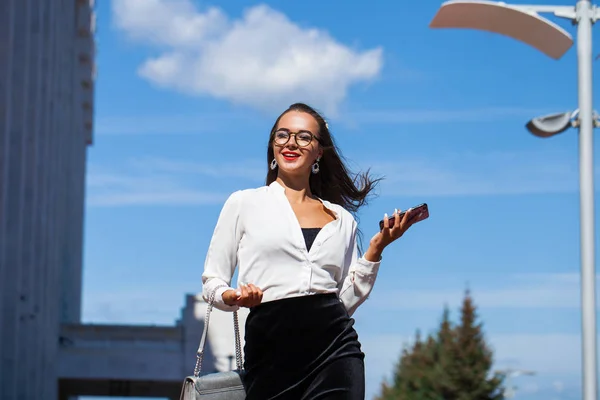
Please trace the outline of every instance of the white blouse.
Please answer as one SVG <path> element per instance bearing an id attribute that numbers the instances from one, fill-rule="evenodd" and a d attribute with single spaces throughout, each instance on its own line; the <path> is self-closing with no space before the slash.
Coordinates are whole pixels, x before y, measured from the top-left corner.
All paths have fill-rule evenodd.
<path id="1" fill-rule="evenodd" d="M 262 303 L 280 299 L 322 293 L 336 293 L 350 315 L 366 300 L 374 285 L 380 262 L 371 262 L 358 255 L 356 239 L 357 224 L 352 214 L 339 205 L 321 199 L 324 205 L 337 217 L 320 230 L 310 250 L 308 252 L 300 225 L 285 194 L 285 190 L 277 181 L 267 186 L 233 192 L 226 201 L 219 216 L 208 250 L 202 277 L 203 285 L 203 296 L 206 301 L 217 286 L 226 285 L 215 291 L 215 307 L 224 311 L 234 311 L 239 307 L 226 305 L 222 298 L 223 292 L 229 289 L 236 266 L 239 266 L 238 281 L 253 284 L 263 291 Z"/>

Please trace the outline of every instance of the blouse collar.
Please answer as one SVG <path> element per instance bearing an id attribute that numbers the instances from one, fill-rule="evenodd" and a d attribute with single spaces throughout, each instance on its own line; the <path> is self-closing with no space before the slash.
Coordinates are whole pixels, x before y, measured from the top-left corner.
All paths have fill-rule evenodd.
<path id="1" fill-rule="evenodd" d="M 336 218 L 337 219 L 341 218 L 340 217 L 339 213 L 333 208 L 331 203 L 316 196 L 314 197 L 318 199 L 318 200 L 322 202 L 324 206 L 335 214 Z M 276 180 L 269 184 L 269 188 L 271 188 L 277 191 L 278 193 L 285 194 L 285 188 Z"/>

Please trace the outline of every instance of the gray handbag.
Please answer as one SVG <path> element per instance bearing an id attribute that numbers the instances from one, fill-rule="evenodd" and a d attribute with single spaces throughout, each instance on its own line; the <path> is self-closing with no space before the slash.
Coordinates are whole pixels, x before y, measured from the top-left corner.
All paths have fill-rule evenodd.
<path id="1" fill-rule="evenodd" d="M 210 314 L 214 304 L 216 288 L 212 293 L 208 302 L 203 333 L 197 353 L 197 358 L 193 375 L 185 378 L 181 394 L 180 400 L 244 400 L 246 395 L 242 380 L 243 372 L 242 354 L 239 327 L 238 316 L 237 310 L 233 312 L 235 339 L 236 363 L 237 369 L 233 371 L 221 372 L 216 373 L 200 374 L 208 330 Z"/>

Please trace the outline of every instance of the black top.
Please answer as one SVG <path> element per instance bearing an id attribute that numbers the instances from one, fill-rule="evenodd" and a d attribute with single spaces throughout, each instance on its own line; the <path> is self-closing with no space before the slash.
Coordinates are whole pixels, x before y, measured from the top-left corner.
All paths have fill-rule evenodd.
<path id="1" fill-rule="evenodd" d="M 305 240 L 307 251 L 310 251 L 312 245 L 321 228 L 302 228 L 302 232 Z"/>

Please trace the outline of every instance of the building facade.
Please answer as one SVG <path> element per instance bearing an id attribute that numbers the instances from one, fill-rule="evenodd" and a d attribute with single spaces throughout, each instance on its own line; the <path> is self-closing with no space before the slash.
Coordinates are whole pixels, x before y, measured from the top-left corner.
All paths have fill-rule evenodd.
<path id="1" fill-rule="evenodd" d="M 59 400 L 68 400 L 81 396 L 136 397 L 158 397 L 173 400 L 179 399 L 184 378 L 193 373 L 197 350 L 204 327 L 207 305 L 200 295 L 187 294 L 185 298 L 185 305 L 176 324 L 171 326 L 142 326 L 82 324 L 62 324 L 60 332 L 61 343 L 58 356 Z M 208 373 L 236 369 L 233 314 L 215 309 L 211 315 L 201 373 Z M 249 311 L 246 307 L 238 311 L 242 346 L 244 345 L 245 324 Z"/>
<path id="2" fill-rule="evenodd" d="M 57 382 L 59 335 L 61 323 L 79 323 L 81 309 L 84 197 L 87 147 L 92 141 L 95 72 L 94 5 L 92 0 L 0 0 L 0 400 L 56 399 L 58 391 Z"/>

